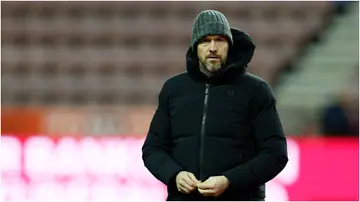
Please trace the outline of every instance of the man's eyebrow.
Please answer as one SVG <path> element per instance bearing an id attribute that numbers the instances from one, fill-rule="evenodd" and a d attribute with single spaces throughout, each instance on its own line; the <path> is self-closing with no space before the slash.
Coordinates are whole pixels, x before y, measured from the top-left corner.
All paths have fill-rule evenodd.
<path id="1" fill-rule="evenodd" d="M 220 39 L 226 39 L 226 37 L 224 36 L 216 36 L 213 38 Z"/>

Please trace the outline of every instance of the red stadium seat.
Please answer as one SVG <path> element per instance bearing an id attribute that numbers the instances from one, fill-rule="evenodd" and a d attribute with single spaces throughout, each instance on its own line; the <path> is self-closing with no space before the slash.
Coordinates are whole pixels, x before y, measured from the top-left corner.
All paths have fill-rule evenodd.
<path id="1" fill-rule="evenodd" d="M 159 89 L 166 78 L 185 71 L 185 54 L 190 44 L 192 23 L 196 15 L 203 9 L 217 9 L 226 15 L 231 25 L 248 32 L 257 45 L 253 61 L 249 65 L 249 71 L 262 77 L 271 84 L 275 84 L 280 74 L 312 37 L 323 28 L 333 8 L 330 2 L 31 2 L 3 2 L 2 7 L 2 60 L 4 94 L 3 104 L 32 103 L 55 104 L 63 103 L 70 104 L 79 104 L 91 101 L 98 103 L 154 103 Z"/>

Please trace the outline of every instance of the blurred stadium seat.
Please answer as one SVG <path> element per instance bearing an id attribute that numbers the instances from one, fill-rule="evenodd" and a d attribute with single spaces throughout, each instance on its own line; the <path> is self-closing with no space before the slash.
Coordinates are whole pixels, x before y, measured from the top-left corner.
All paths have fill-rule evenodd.
<path id="1" fill-rule="evenodd" d="M 333 8 L 331 2 L 228 2 L 108 2 L 104 3 L 88 2 L 4 2 L 2 8 L 2 42 L 3 58 L 2 63 L 4 87 L 12 88 L 3 95 L 3 105 L 29 104 L 63 104 L 71 105 L 90 101 L 94 98 L 100 104 L 126 104 L 135 102 L 141 104 L 155 104 L 158 91 L 165 79 L 175 74 L 185 71 L 184 62 L 185 53 L 190 42 L 192 20 L 201 10 L 211 8 L 224 12 L 233 27 L 238 27 L 249 33 L 254 38 L 257 48 L 253 61 L 248 70 L 266 79 L 271 84 L 275 84 L 281 72 L 299 53 L 304 46 L 326 25 Z M 101 99 L 106 92 L 112 99 Z"/>

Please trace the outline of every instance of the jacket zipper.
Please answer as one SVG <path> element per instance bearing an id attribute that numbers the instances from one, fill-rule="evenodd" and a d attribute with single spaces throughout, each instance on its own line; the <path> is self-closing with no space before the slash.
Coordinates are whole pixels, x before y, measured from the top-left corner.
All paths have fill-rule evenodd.
<path id="1" fill-rule="evenodd" d="M 203 113 L 201 129 L 200 144 L 200 171 L 199 176 L 200 174 L 200 180 L 203 180 L 203 173 L 202 168 L 203 168 L 204 150 L 204 143 L 205 129 L 207 114 L 207 109 L 209 93 L 209 84 L 206 84 L 205 94 L 204 103 Z"/>

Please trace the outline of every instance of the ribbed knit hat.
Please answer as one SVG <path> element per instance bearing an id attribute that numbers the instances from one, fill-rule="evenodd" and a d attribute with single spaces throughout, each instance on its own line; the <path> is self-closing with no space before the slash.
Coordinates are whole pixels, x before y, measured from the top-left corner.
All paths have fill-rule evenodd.
<path id="1" fill-rule="evenodd" d="M 198 14 L 198 15 L 195 19 L 192 28 L 192 33 L 191 46 L 194 52 L 196 49 L 196 47 L 199 40 L 205 36 L 210 35 L 223 35 L 227 37 L 228 39 L 229 45 L 233 45 L 233 41 L 229 23 L 226 17 L 221 12 L 214 10 L 205 10 Z"/>

